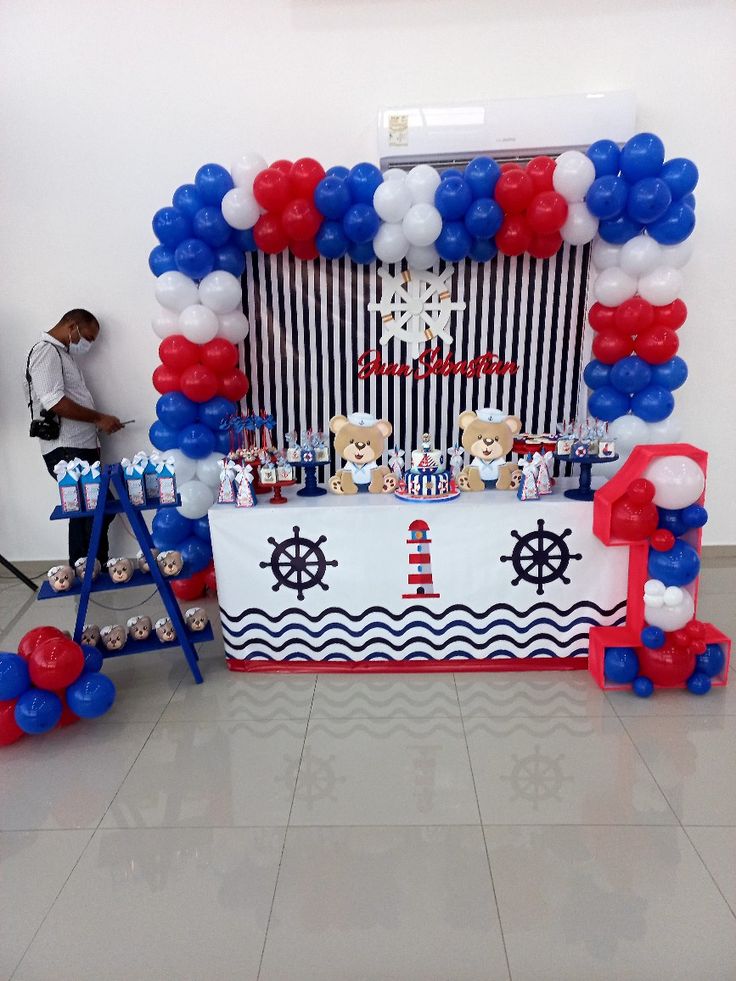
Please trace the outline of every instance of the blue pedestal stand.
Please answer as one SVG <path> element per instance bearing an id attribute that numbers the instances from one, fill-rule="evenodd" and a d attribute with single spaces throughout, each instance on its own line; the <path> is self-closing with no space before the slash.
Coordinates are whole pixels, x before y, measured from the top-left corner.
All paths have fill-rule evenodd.
<path id="1" fill-rule="evenodd" d="M 567 490 L 563 494 L 570 499 L 580 501 L 593 501 L 595 493 L 591 486 L 592 470 L 593 465 L 613 462 L 619 459 L 618 454 L 608 457 L 590 456 L 586 458 L 579 458 L 568 455 L 558 455 L 557 459 L 562 462 L 580 465 L 579 483 L 578 487 Z"/>
<path id="2" fill-rule="evenodd" d="M 297 492 L 297 496 L 308 497 L 314 497 L 321 496 L 327 493 L 327 489 L 318 486 L 317 479 L 317 469 L 327 465 L 327 461 L 323 462 L 304 462 L 291 464 L 296 468 L 302 468 L 304 471 L 304 487 Z"/>

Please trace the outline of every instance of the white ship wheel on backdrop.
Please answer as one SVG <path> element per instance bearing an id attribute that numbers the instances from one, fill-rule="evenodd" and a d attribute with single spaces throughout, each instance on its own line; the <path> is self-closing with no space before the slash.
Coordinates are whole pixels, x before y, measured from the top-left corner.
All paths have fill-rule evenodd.
<path id="1" fill-rule="evenodd" d="M 410 359 L 416 359 L 427 342 L 437 337 L 449 345 L 454 340 L 448 328 L 451 312 L 465 310 L 465 302 L 452 301 L 447 282 L 454 272 L 454 266 L 448 266 L 439 276 L 428 270 L 415 270 L 407 269 L 395 275 L 382 268 L 377 271 L 384 282 L 380 301 L 368 303 L 368 311 L 381 313 L 383 330 L 379 343 L 385 346 L 393 337 L 407 344 Z"/>

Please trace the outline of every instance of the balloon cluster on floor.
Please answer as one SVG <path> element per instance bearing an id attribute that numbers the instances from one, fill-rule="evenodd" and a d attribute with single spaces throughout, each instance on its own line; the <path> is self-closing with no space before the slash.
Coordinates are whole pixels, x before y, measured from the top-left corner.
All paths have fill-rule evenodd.
<path id="1" fill-rule="evenodd" d="M 94 647 L 76 644 L 58 628 L 45 626 L 28 631 L 20 641 L 17 653 L 0 652 L 0 746 L 14 743 L 25 734 L 34 735 L 45 733 L 57 727 L 64 727 L 82 719 L 96 718 L 106 713 L 114 703 L 116 691 L 113 682 L 100 672 L 103 662 L 102 654 Z"/>

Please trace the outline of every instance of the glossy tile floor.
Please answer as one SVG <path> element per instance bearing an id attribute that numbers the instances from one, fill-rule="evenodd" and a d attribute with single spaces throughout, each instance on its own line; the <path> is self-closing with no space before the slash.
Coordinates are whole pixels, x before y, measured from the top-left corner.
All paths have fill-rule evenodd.
<path id="1" fill-rule="evenodd" d="M 231 674 L 214 642 L 202 651 L 205 685 L 194 686 L 180 652 L 107 661 L 105 670 L 118 685 L 118 701 L 107 717 L 0 749 L 0 979 L 19 981 L 227 981 L 493 981 L 600 981 L 711 981 L 736 979 L 736 691 L 721 689 L 701 699 L 681 693 L 659 693 L 649 701 L 599 692 L 584 672 L 470 675 L 276 676 Z M 75 603 L 64 599 L 37 606 L 24 586 L 0 578 L 0 646 L 11 650 L 25 630 L 44 621 L 71 627 Z M 700 616 L 736 634 L 736 567 L 714 559 L 703 573 Z M 132 605 L 135 598 L 128 592 L 100 596 L 106 604 Z M 99 623 L 115 622 L 115 613 L 97 608 Z M 135 609 L 159 610 L 153 601 Z"/>

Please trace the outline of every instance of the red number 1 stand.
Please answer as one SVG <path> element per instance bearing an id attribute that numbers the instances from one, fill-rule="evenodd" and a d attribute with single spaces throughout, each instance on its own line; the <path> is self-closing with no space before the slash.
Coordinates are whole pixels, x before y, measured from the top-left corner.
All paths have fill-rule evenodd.
<path id="1" fill-rule="evenodd" d="M 130 502 L 120 465 L 116 464 L 104 468 L 101 478 L 97 507 L 94 511 L 65 512 L 58 505 L 51 514 L 51 521 L 82 517 L 94 517 L 85 574 L 82 583 L 63 593 L 55 592 L 47 581 L 43 583 L 38 594 L 38 600 L 53 599 L 74 595 L 81 596 L 73 638 L 80 644 L 91 592 L 155 585 L 176 632 L 177 640 L 170 642 L 160 642 L 154 631 L 147 640 L 136 641 L 129 638 L 123 648 L 117 651 L 102 651 L 104 657 L 121 656 L 153 650 L 163 650 L 181 647 L 197 685 L 203 682 L 194 642 L 203 643 L 214 639 L 211 625 L 193 635 L 187 628 L 168 578 L 160 571 L 153 553 L 153 541 L 140 511 L 159 508 L 158 502 L 138 508 Z M 104 516 L 122 513 L 126 515 L 150 569 L 149 574 L 136 570 L 128 583 L 113 584 L 104 574 L 93 582 L 94 564 L 101 536 Z M 181 578 L 191 574 L 184 568 Z M 118 496 L 113 498 L 111 490 Z"/>
<path id="2" fill-rule="evenodd" d="M 667 484 L 657 489 L 650 481 L 655 463 L 686 458 L 701 469 L 704 489 L 707 466 L 707 452 L 688 444 L 637 446 L 622 469 L 594 495 L 593 533 L 608 547 L 629 549 L 627 613 L 625 625 L 619 626 L 595 626 L 590 629 L 589 670 L 600 687 L 609 690 L 632 688 L 636 694 L 646 698 L 656 687 L 687 688 L 697 694 L 705 694 L 711 686 L 727 685 L 731 640 L 713 625 L 696 620 L 699 564 L 702 530 L 708 514 L 702 508 L 704 493 L 679 510 L 656 508 L 659 492 L 667 493 Z M 645 592 L 651 589 L 656 569 L 666 567 L 658 561 L 657 552 L 670 554 L 677 574 L 677 554 L 672 550 L 679 543 L 689 559 L 692 573 L 681 574 L 683 613 L 667 630 L 666 617 L 677 617 L 674 603 L 665 611 L 666 597 L 662 596 L 659 616 L 647 615 Z M 616 658 L 615 670 L 606 670 L 606 652 Z M 693 512 L 695 520 L 686 528 L 685 512 Z M 650 625 L 653 619 L 660 619 L 665 626 Z"/>

